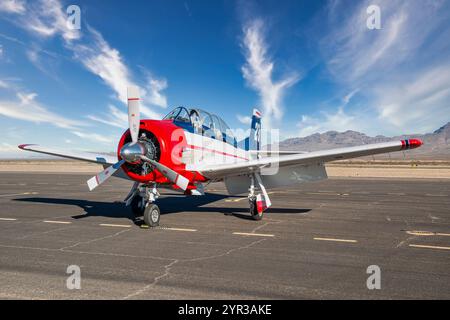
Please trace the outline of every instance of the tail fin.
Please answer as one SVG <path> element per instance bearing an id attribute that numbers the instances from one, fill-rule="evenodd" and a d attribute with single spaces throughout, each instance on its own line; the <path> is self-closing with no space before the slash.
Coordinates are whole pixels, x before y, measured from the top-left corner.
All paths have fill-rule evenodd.
<path id="1" fill-rule="evenodd" d="M 239 146 L 247 151 L 252 150 L 260 150 L 261 144 L 261 119 L 262 115 L 260 111 L 254 108 L 251 123 L 250 136 L 239 142 Z"/>

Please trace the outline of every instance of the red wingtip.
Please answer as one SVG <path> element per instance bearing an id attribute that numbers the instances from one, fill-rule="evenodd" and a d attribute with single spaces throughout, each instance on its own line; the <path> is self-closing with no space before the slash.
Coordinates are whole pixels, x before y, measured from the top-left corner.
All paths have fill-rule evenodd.
<path id="1" fill-rule="evenodd" d="M 23 149 L 25 149 L 25 147 L 33 145 L 34 144 L 22 144 L 18 146 L 18 148 Z"/>
<path id="2" fill-rule="evenodd" d="M 421 140 L 417 139 L 409 139 L 410 150 L 411 149 L 417 148 L 419 147 L 423 144 Z"/>

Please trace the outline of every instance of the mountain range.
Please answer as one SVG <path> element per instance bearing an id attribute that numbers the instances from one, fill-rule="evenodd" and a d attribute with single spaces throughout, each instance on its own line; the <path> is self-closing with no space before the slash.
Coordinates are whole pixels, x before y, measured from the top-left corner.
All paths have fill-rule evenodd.
<path id="1" fill-rule="evenodd" d="M 321 134 L 316 133 L 306 137 L 298 138 L 291 138 L 281 141 L 279 147 L 280 150 L 304 151 L 314 151 L 327 149 L 354 146 L 364 144 L 377 143 L 403 139 L 416 138 L 422 140 L 423 144 L 420 148 L 406 151 L 374 156 L 368 158 L 384 160 L 387 159 L 426 160 L 450 160 L 450 121 L 447 124 L 431 133 L 423 134 L 412 134 L 390 137 L 380 135 L 372 137 L 360 132 L 348 130 L 344 132 L 330 131 Z"/>

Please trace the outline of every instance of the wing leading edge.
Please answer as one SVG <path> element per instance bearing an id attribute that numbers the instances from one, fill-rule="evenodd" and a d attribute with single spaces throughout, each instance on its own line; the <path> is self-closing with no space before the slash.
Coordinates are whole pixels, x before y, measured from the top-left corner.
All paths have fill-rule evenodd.
<path id="1" fill-rule="evenodd" d="M 95 163 L 106 165 L 111 165 L 117 162 L 117 156 L 107 155 L 98 153 L 80 152 L 76 151 L 60 150 L 52 148 L 43 147 L 38 145 L 32 144 L 23 144 L 18 146 L 21 150 L 31 151 L 44 154 L 77 160 L 85 161 Z"/>
<path id="2" fill-rule="evenodd" d="M 415 139 L 404 140 L 382 143 L 364 145 L 360 146 L 333 149 L 289 155 L 281 155 L 274 157 L 265 157 L 258 159 L 227 164 L 213 164 L 196 167 L 196 170 L 200 172 L 206 177 L 212 179 L 220 179 L 229 176 L 241 175 L 255 172 L 259 172 L 262 168 L 266 168 L 273 165 L 277 165 L 280 167 L 284 167 L 298 165 L 304 165 L 316 163 L 323 163 L 332 161 L 385 153 L 398 151 L 416 148 L 422 145 L 422 141 Z"/>

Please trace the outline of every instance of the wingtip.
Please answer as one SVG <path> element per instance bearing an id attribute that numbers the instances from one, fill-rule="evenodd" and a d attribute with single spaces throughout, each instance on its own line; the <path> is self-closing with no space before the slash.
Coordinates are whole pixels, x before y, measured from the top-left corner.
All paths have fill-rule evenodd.
<path id="1" fill-rule="evenodd" d="M 25 148 L 28 146 L 31 146 L 35 144 L 20 144 L 18 147 L 19 149 L 26 150 Z"/>
<path id="2" fill-rule="evenodd" d="M 417 148 L 423 145 L 423 142 L 421 140 L 417 139 L 409 139 L 410 150 L 411 149 Z"/>

